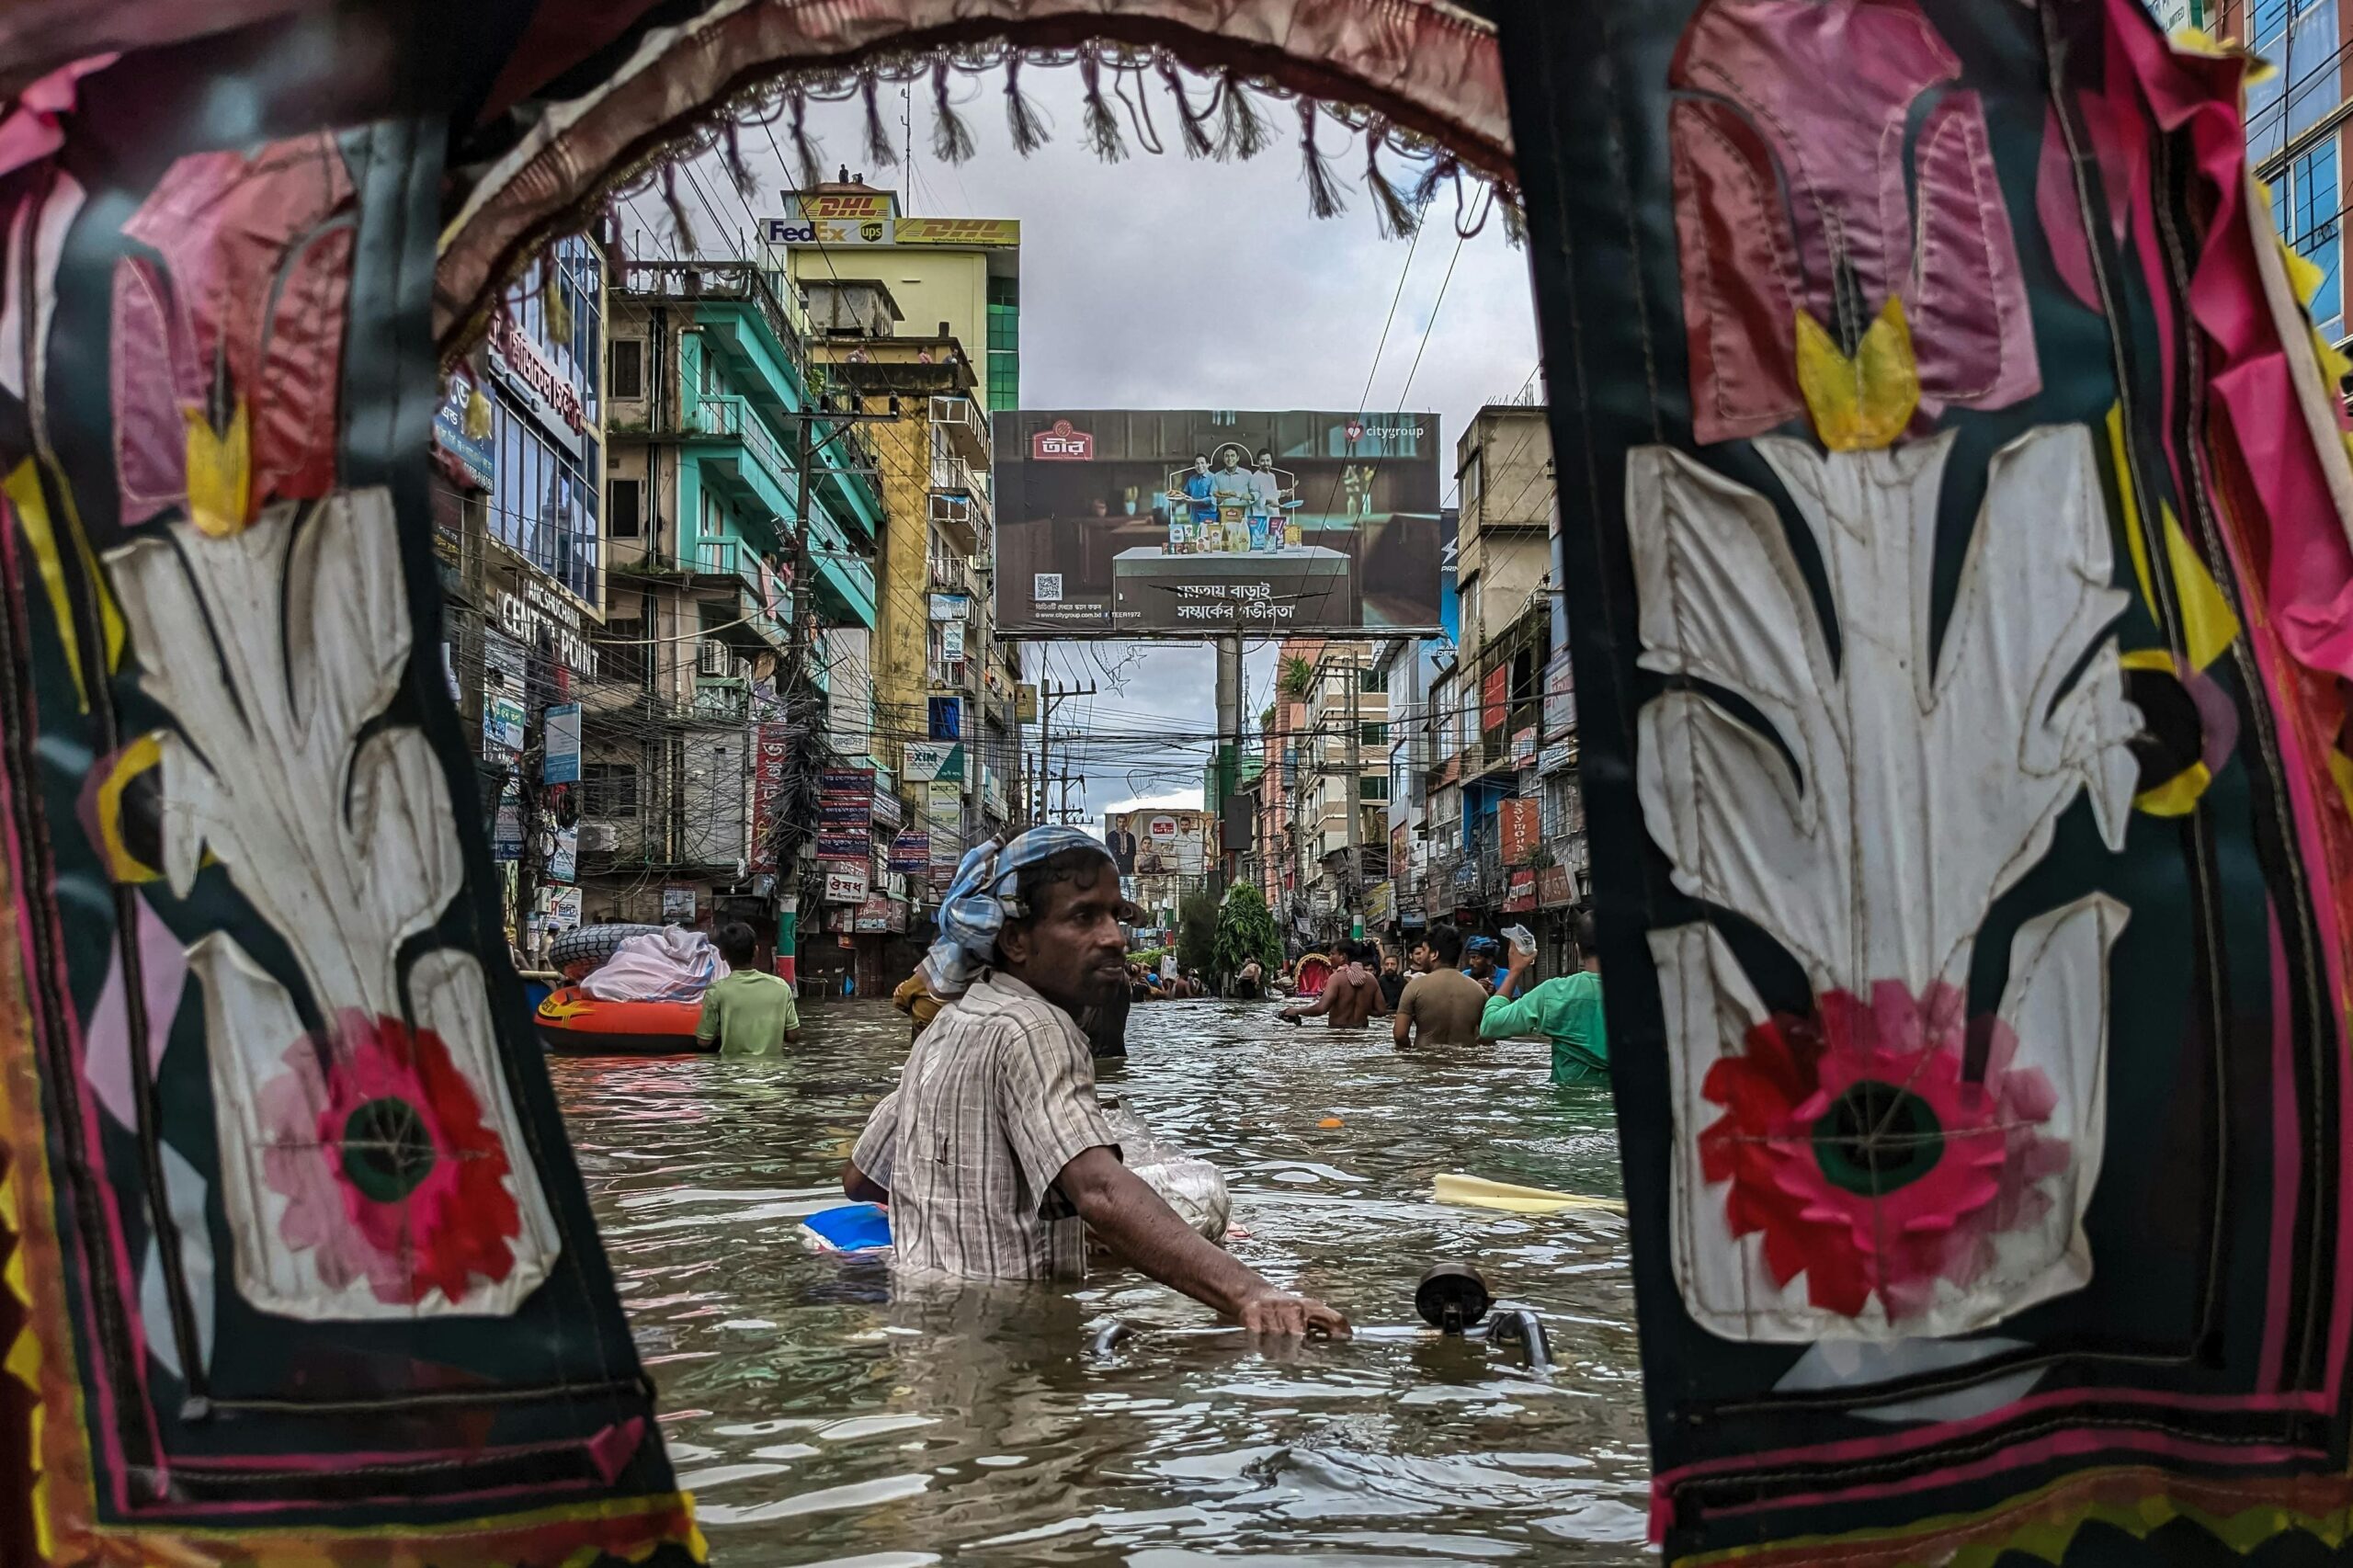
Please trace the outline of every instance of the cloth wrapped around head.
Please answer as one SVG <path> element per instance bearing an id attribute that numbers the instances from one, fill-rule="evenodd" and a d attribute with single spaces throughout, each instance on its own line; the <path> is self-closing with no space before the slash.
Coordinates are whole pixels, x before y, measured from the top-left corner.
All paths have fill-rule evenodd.
<path id="1" fill-rule="evenodd" d="M 1027 913 L 1015 906 L 1020 871 L 1067 851 L 1086 849 L 1111 859 L 1101 840 L 1075 827 L 1051 824 L 1033 827 L 1007 842 L 994 837 L 966 853 L 937 916 L 938 938 L 927 951 L 922 971 L 932 994 L 947 999 L 962 994 L 993 960 L 996 937 L 1007 919 Z"/>

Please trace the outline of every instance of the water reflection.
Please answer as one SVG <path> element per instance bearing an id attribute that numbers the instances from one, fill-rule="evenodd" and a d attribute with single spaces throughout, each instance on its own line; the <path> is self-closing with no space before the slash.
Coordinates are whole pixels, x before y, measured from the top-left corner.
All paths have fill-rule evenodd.
<path id="1" fill-rule="evenodd" d="M 1270 1008 L 1182 1002 L 1137 1009 L 1130 1061 L 1101 1076 L 1158 1131 L 1220 1163 L 1236 1192 L 1237 1254 L 1273 1279 L 1324 1297 L 1368 1326 L 1412 1323 L 1411 1289 L 1427 1260 L 1472 1257 L 1498 1294 L 1545 1314 L 1558 1367 L 1538 1377 L 1506 1352 L 1394 1335 L 1270 1353 L 1225 1335 L 1140 1334 L 1100 1359 L 1082 1357 L 1086 1324 L 1108 1312 L 1163 1330 L 1210 1326 L 1208 1311 L 1130 1273 L 1099 1274 L 1080 1290 L 1009 1286 L 900 1290 L 876 1263 L 806 1255 L 794 1234 L 801 1216 L 835 1203 L 839 1162 L 905 1052 L 904 1019 L 880 1004 L 822 1010 L 791 1062 L 556 1062 L 556 1079 L 626 1303 L 661 1394 L 671 1450 L 722 1564 L 901 1568 L 943 1561 L 1183 1568 L 1241 1558 L 1261 1568 L 1508 1561 L 1643 1561 L 1645 1466 L 1623 1220 L 1605 1211 L 1532 1219 L 1432 1205 L 1427 1192 L 1442 1170 L 1600 1194 L 1618 1191 L 1617 1151 L 1604 1098 L 1550 1087 L 1541 1048 L 1509 1044 L 1457 1059 L 1400 1058 L 1385 1037 L 1279 1026 Z"/>

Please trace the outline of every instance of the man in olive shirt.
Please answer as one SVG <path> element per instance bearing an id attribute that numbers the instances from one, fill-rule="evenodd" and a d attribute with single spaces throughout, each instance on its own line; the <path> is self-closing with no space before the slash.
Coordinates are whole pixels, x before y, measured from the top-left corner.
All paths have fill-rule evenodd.
<path id="1" fill-rule="evenodd" d="M 1490 1040 L 1537 1033 L 1548 1037 L 1552 1046 L 1552 1083 L 1566 1085 L 1607 1082 L 1608 1058 L 1594 919 L 1589 913 L 1577 915 L 1573 934 L 1583 962 L 1578 973 L 1547 979 L 1514 1001 L 1500 994 L 1486 1004 L 1480 1027 L 1483 1037 Z M 1534 953 L 1515 949 L 1505 991 L 1517 987 L 1534 960 Z"/>
<path id="2" fill-rule="evenodd" d="M 780 1056 L 782 1045 L 800 1041 L 800 1026 L 794 992 L 790 983 L 756 968 L 756 946 L 754 932 L 740 921 L 721 926 L 715 942 L 731 972 L 711 984 L 705 992 L 696 1039 L 707 1046 L 717 1040 L 722 1057 Z"/>
<path id="3" fill-rule="evenodd" d="M 1459 929 L 1448 924 L 1431 927 L 1410 954 L 1417 973 L 1406 983 L 1397 1005 L 1392 1034 L 1395 1046 L 1470 1046 L 1480 1042 L 1482 1012 L 1490 999 L 1486 988 L 1460 969 L 1463 940 Z"/>

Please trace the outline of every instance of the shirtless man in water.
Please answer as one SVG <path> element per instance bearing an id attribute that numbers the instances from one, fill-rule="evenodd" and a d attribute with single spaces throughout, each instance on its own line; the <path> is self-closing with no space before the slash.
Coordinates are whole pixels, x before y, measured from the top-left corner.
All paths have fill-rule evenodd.
<path id="1" fill-rule="evenodd" d="M 1289 1023 L 1324 1015 L 1332 1028 L 1361 1028 L 1371 1017 L 1385 1016 L 1390 1011 L 1372 967 L 1374 956 L 1368 944 L 1342 943 L 1337 949 L 1347 961 L 1336 966 L 1313 1007 L 1290 1007 L 1280 1015 Z"/>

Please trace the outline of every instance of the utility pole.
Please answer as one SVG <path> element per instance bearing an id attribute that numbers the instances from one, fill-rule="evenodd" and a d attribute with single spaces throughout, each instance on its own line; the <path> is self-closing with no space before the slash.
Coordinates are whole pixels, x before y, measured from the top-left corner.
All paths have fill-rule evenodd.
<path id="1" fill-rule="evenodd" d="M 1217 834 L 1220 852 L 1215 867 L 1221 882 L 1229 881 L 1228 868 L 1238 865 L 1223 848 L 1223 826 L 1226 804 L 1238 792 L 1242 750 L 1244 653 L 1242 637 L 1238 631 L 1220 638 L 1217 644 L 1216 694 L 1220 742 L 1215 770 L 1217 784 L 1216 798 L 1211 801 L 1212 817 L 1211 831 Z"/>
<path id="2" fill-rule="evenodd" d="M 1039 785 L 1035 823 L 1042 824 L 1053 821 L 1050 742 L 1052 712 L 1055 702 L 1071 698 L 1097 695 L 1097 687 L 1091 680 L 1084 687 L 1072 686 L 1056 687 L 1044 680 L 1041 657 L 1040 679 L 1039 683 L 1040 720 Z"/>
<path id="3" fill-rule="evenodd" d="M 1348 778 L 1343 796 L 1347 817 L 1348 873 L 1347 914 L 1352 936 L 1361 937 L 1360 918 L 1362 889 L 1361 824 L 1361 731 L 1359 699 L 1362 674 L 1358 661 L 1361 656 L 1357 644 L 1349 644 L 1347 693 Z"/>

